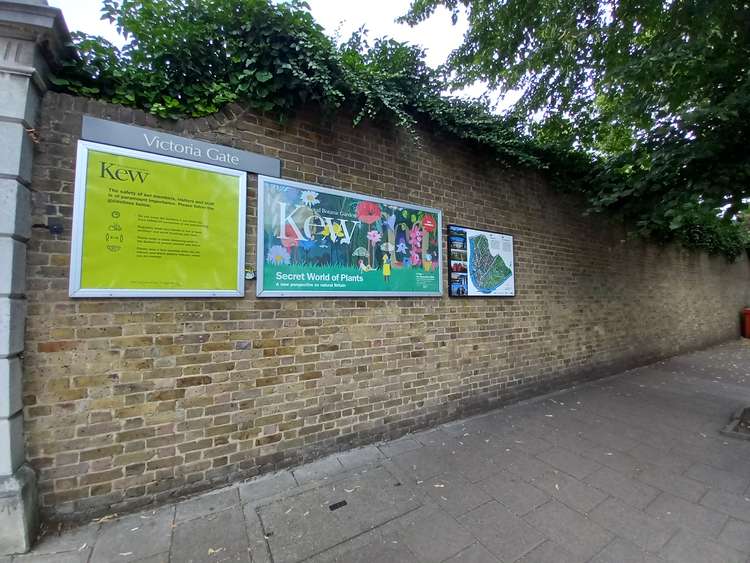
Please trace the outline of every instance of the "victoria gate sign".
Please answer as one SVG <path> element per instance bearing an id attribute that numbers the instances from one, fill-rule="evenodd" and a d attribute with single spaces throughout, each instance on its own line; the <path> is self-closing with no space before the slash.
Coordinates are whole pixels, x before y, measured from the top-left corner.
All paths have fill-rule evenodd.
<path id="1" fill-rule="evenodd" d="M 238 297 L 244 295 L 245 269 L 246 171 L 279 175 L 281 161 L 261 155 L 86 116 L 77 155 L 71 269 L 69 290 L 71 297 Z"/>
<path id="2" fill-rule="evenodd" d="M 280 177 L 280 160 L 262 155 L 160 132 L 144 128 L 109 121 L 88 116 L 83 117 L 81 138 L 85 140 L 187 160 L 226 167 L 247 172 Z"/>

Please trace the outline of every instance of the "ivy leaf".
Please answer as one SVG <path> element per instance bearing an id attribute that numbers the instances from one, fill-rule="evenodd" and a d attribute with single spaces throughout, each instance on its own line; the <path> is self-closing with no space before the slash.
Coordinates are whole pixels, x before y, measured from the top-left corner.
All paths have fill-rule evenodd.
<path id="1" fill-rule="evenodd" d="M 255 77 L 258 82 L 264 83 L 270 81 L 273 77 L 273 76 L 270 72 L 266 71 L 259 71 L 255 73 Z"/>

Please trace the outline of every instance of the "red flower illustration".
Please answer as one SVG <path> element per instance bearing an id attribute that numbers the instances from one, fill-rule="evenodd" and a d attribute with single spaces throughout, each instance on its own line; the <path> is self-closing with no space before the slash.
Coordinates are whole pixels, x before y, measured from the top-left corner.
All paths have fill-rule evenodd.
<path id="1" fill-rule="evenodd" d="M 284 237 L 281 238 L 281 242 L 283 246 L 289 249 L 298 246 L 299 242 L 293 227 L 287 224 L 285 230 Z"/>
<path id="2" fill-rule="evenodd" d="M 372 224 L 381 218 L 382 213 L 379 205 L 375 203 L 367 201 L 361 201 L 356 208 L 356 215 L 362 222 L 368 225 Z"/>

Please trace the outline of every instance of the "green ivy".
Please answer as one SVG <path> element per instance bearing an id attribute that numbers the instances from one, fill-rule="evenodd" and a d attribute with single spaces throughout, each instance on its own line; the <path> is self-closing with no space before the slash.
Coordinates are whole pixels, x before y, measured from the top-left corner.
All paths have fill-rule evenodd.
<path id="1" fill-rule="evenodd" d="M 59 90 L 142 109 L 162 118 L 210 116 L 231 101 L 285 120 L 304 105 L 313 104 L 329 114 L 343 107 L 352 113 L 354 126 L 366 119 L 393 124 L 410 132 L 417 142 L 420 128 L 459 138 L 482 149 L 503 163 L 545 170 L 557 188 L 581 193 L 588 202 L 588 210 L 619 216 L 640 234 L 666 240 L 679 240 L 685 245 L 734 258 L 747 246 L 746 227 L 695 211 L 695 202 L 685 201 L 684 213 L 674 214 L 674 207 L 665 208 L 652 187 L 670 173 L 678 179 L 685 169 L 665 170 L 674 159 L 661 159 L 644 153 L 636 170 L 614 160 L 597 159 L 560 143 L 559 137 L 546 139 L 546 130 L 535 131 L 513 117 L 497 117 L 485 101 L 461 99 L 444 95 L 449 85 L 443 70 L 427 67 L 422 49 L 386 38 L 368 42 L 362 29 L 341 45 L 331 40 L 313 19 L 306 4 L 298 0 L 277 3 L 270 0 L 104 0 L 103 17 L 114 23 L 127 42 L 120 50 L 102 38 L 79 33 L 73 34 L 79 57 L 68 61 L 53 82 Z M 683 150 L 678 139 L 668 139 L 653 150 L 672 157 Z M 694 167 L 696 181 L 712 181 L 714 173 L 701 174 L 700 161 Z M 648 202 L 653 215 L 644 217 L 642 202 Z M 718 130 L 715 142 L 729 142 Z M 680 199 L 679 190 L 666 198 Z"/>

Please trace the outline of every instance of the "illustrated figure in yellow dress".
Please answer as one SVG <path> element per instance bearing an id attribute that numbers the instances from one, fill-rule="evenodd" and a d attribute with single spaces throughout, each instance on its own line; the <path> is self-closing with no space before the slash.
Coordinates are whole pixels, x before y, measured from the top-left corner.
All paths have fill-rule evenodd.
<path id="1" fill-rule="evenodd" d="M 385 253 L 382 258 L 383 262 L 383 266 L 382 270 L 385 282 L 388 283 L 390 278 L 391 272 L 391 260 L 389 254 Z"/>

